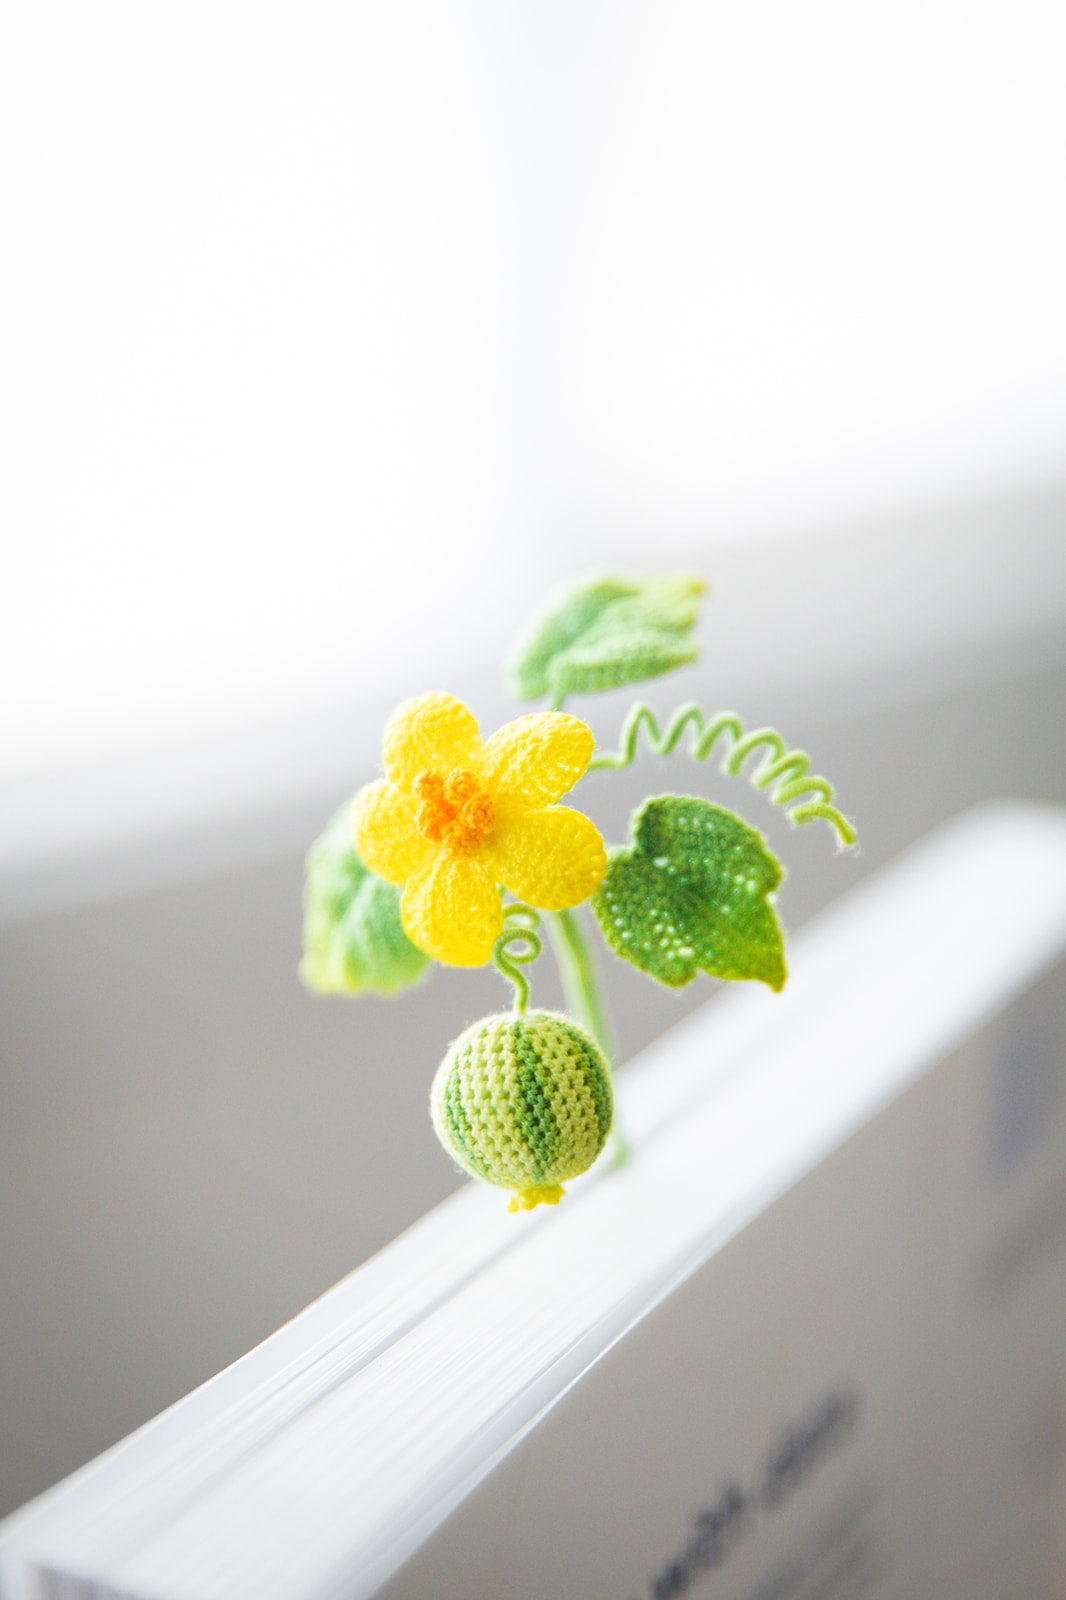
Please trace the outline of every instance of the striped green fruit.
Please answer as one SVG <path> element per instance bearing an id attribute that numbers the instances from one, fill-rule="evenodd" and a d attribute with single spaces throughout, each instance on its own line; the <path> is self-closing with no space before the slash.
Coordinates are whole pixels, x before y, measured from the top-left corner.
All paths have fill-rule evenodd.
<path id="1" fill-rule="evenodd" d="M 609 1070 L 597 1045 L 567 1017 L 541 1010 L 521 1015 L 511 1013 L 490 1017 L 471 1026 L 452 1044 L 436 1075 L 430 1096 L 433 1124 L 442 1144 L 463 1169 L 485 1182 L 514 1191 L 510 1210 L 529 1209 L 540 1203 L 556 1204 L 563 1196 L 562 1182 L 588 1170 L 603 1148 L 611 1125 L 613 1101 Z"/>

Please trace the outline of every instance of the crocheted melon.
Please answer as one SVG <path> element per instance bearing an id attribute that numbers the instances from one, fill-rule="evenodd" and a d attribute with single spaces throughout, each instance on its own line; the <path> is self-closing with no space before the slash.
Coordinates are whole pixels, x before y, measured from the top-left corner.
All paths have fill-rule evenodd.
<path id="1" fill-rule="evenodd" d="M 463 1169 L 487 1183 L 515 1190 L 509 1210 L 530 1209 L 540 1203 L 556 1204 L 563 1196 L 562 1182 L 587 1171 L 603 1148 L 611 1125 L 613 1101 L 609 1070 L 597 1045 L 567 1017 L 543 1011 L 531 1011 L 524 1015 L 509 1013 L 484 1019 L 468 1028 L 451 1046 L 435 1077 L 431 1094 L 432 1122 L 443 1145 Z"/>

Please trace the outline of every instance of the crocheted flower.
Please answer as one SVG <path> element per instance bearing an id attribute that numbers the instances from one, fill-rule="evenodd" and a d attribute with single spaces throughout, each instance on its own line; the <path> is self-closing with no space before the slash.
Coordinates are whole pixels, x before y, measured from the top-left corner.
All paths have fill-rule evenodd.
<path id="1" fill-rule="evenodd" d="M 434 958 L 458 966 L 484 965 L 503 926 L 500 884 L 521 900 L 540 909 L 558 910 L 582 903 L 598 885 L 607 867 L 601 834 L 585 815 L 554 803 L 584 775 L 595 743 L 588 725 L 565 713 L 532 714 L 509 723 L 483 744 L 473 713 L 451 696 L 437 692 L 408 701 L 395 712 L 387 725 L 382 749 L 386 778 L 363 787 L 352 802 L 355 849 L 369 868 L 390 883 L 405 885 L 400 908 L 404 928 L 412 942 Z"/>

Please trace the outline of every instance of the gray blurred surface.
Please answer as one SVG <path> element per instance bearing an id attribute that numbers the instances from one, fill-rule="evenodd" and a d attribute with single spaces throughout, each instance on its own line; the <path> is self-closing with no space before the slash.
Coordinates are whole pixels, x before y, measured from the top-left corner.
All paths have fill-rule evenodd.
<path id="1" fill-rule="evenodd" d="M 492 972 L 440 971 L 400 1002 L 314 999 L 297 982 L 302 841 L 312 839 L 351 784 L 316 779 L 248 819 L 262 846 L 242 846 L 240 812 L 160 843 L 179 865 L 151 887 L 117 870 L 109 899 L 71 891 L 67 908 L 15 916 L 0 931 L 0 1248 L 4 1286 L 0 1316 L 0 1511 L 7 1511 L 50 1484 L 249 1348 L 453 1189 L 459 1180 L 434 1142 L 425 1108 L 429 1080 L 449 1040 L 476 1015 L 504 1008 L 509 995 Z M 779 849 L 789 869 L 779 908 L 792 929 L 942 819 L 983 798 L 1014 796 L 1059 802 L 1066 798 L 1066 632 L 1048 627 L 1016 648 L 967 641 L 911 676 L 890 662 L 853 675 L 846 695 L 825 678 L 753 686 L 741 709 L 749 726 L 772 720 L 833 779 L 841 805 L 861 824 L 862 853 L 838 857 L 821 825 L 790 832 L 784 817 L 742 781 L 650 757 L 622 776 L 598 775 L 581 788 L 581 804 L 616 841 L 635 800 L 670 788 L 704 793 L 740 809 Z M 622 1057 L 632 1055 L 713 992 L 709 982 L 668 994 L 600 950 Z M 655 701 L 666 708 L 697 692 L 690 675 L 656 686 Z M 536 1002 L 560 1003 L 549 959 L 535 973 Z M 611 742 L 621 700 L 595 713 L 600 738 Z M 373 751 L 381 718 L 372 707 L 365 745 Z M 727 705 L 701 671 L 705 704 Z"/>

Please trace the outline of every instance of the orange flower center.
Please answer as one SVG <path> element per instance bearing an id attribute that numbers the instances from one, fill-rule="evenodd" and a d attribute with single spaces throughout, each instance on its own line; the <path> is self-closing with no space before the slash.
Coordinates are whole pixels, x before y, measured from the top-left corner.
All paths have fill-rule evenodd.
<path id="1" fill-rule="evenodd" d="M 420 802 L 416 814 L 416 824 L 423 835 L 432 842 L 439 844 L 450 854 L 457 855 L 474 844 L 491 831 L 496 818 L 492 798 L 479 788 L 475 775 L 467 769 L 454 770 L 445 777 L 439 772 L 427 769 L 414 782 L 414 792 Z"/>

